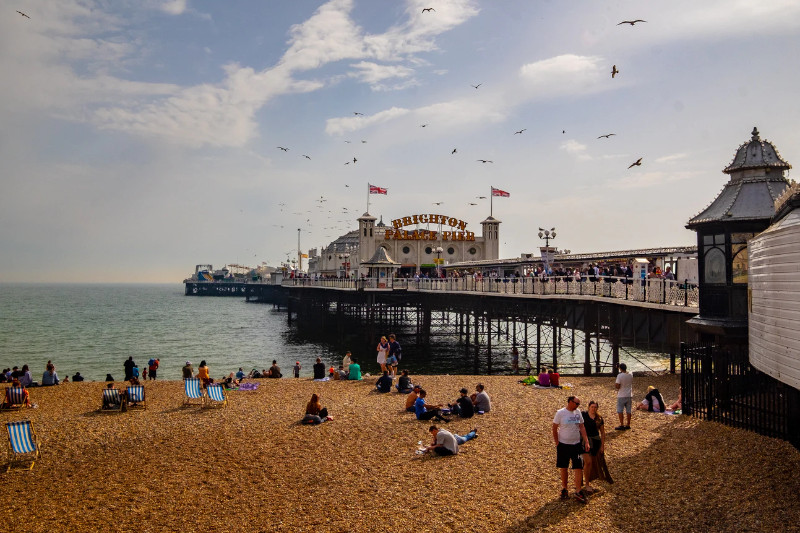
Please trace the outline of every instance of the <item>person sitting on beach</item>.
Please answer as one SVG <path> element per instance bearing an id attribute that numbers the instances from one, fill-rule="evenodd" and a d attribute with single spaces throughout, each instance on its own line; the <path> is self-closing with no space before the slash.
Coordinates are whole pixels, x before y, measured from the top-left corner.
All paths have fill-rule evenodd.
<path id="1" fill-rule="evenodd" d="M 282 374 L 280 368 L 277 364 L 277 360 L 273 360 L 272 365 L 268 371 L 267 373 L 267 377 L 270 378 L 278 379 L 282 377 Z"/>
<path id="2" fill-rule="evenodd" d="M 227 389 L 233 389 L 238 387 L 240 383 L 239 380 L 235 379 L 233 372 L 231 372 L 226 378 L 221 379 L 221 384 Z"/>
<path id="3" fill-rule="evenodd" d="M 348 375 L 348 380 L 361 380 L 362 378 L 360 366 L 355 359 L 351 357 L 351 362 L 349 366 Z"/>
<path id="4" fill-rule="evenodd" d="M 22 368 L 22 374 L 19 378 L 20 383 L 22 387 L 37 386 L 33 381 L 29 368 L 26 363 Z"/>
<path id="5" fill-rule="evenodd" d="M 439 456 L 445 456 L 458 454 L 459 449 L 459 445 L 454 435 L 447 430 L 441 429 L 434 425 L 430 426 L 429 431 L 433 437 L 433 443 L 425 448 L 425 451 L 433 453 Z"/>
<path id="6" fill-rule="evenodd" d="M 398 379 L 398 383 L 396 386 L 398 393 L 406 394 L 412 391 L 413 387 L 410 379 L 408 370 L 403 370 L 401 375 Z"/>
<path id="7" fill-rule="evenodd" d="M 419 396 L 419 392 L 422 388 L 418 385 L 414 385 L 412 391 L 408 393 L 405 402 L 405 410 L 409 412 L 415 412 L 415 403 Z"/>
<path id="8" fill-rule="evenodd" d="M 342 367 L 346 370 L 348 370 L 351 363 L 352 362 L 351 357 L 351 352 L 347 351 L 343 359 L 342 363 Z"/>
<path id="9" fill-rule="evenodd" d="M 103 394 L 103 400 L 102 409 L 114 409 L 121 408 L 122 404 L 124 404 L 124 393 L 121 393 L 112 398 Z M 116 387 L 112 381 L 107 384 L 107 389 L 113 389 Z"/>
<path id="10" fill-rule="evenodd" d="M 321 362 L 321 358 L 318 357 L 315 364 L 313 366 L 313 380 L 323 380 L 325 377 L 325 365 Z"/>
<path id="11" fill-rule="evenodd" d="M 194 377 L 194 372 L 193 367 L 190 361 L 186 361 L 185 366 L 182 367 L 182 376 L 184 380 L 186 379 L 190 379 Z"/>
<path id="12" fill-rule="evenodd" d="M 236 379 L 240 381 L 244 379 L 246 376 L 247 375 L 243 372 L 243 368 L 241 366 L 236 374 Z"/>
<path id="13" fill-rule="evenodd" d="M 548 369 L 547 373 L 548 373 L 551 388 L 552 387 L 561 388 L 559 382 L 560 384 L 560 374 L 551 369 Z"/>
<path id="14" fill-rule="evenodd" d="M 471 399 L 468 395 L 468 389 L 462 388 L 460 391 L 460 397 L 453 404 L 449 405 L 452 413 L 462 418 L 469 418 L 473 416 L 475 410 Z"/>
<path id="15" fill-rule="evenodd" d="M 550 376 L 547 371 L 543 366 L 537 378 L 538 385 L 541 387 L 550 387 Z"/>
<path id="16" fill-rule="evenodd" d="M 450 420 L 445 418 L 440 415 L 441 405 L 427 405 L 425 399 L 427 395 L 426 391 L 423 389 L 419 389 L 419 395 L 414 404 L 416 418 L 419 420 L 430 420 L 431 418 L 448 423 Z"/>
<path id="17" fill-rule="evenodd" d="M 42 386 L 49 386 L 58 385 L 60 381 L 56 372 L 54 369 L 48 369 L 43 373 L 42 382 L 41 381 Z"/>
<path id="18" fill-rule="evenodd" d="M 338 373 L 332 365 L 329 369 L 329 379 L 338 379 Z"/>
<path id="19" fill-rule="evenodd" d="M 202 360 L 199 367 L 197 376 L 202 382 L 204 387 L 206 387 L 210 384 L 214 383 L 214 381 L 211 377 L 210 379 L 209 370 L 205 360 Z"/>
<path id="20" fill-rule="evenodd" d="M 476 393 L 470 396 L 476 411 L 480 414 L 487 413 L 491 410 L 491 402 L 489 396 L 485 391 L 485 388 L 483 384 L 480 383 L 476 385 Z"/>
<path id="21" fill-rule="evenodd" d="M 13 404 L 9 392 L 13 388 L 22 388 L 23 392 L 24 400 L 23 405 L 27 407 L 32 407 L 30 402 L 28 390 L 22 386 L 20 380 L 17 378 L 11 378 L 11 386 L 5 389 L 5 396 L 4 400 L 2 404 L 2 408 L 10 408 Z"/>
<path id="22" fill-rule="evenodd" d="M 390 393 L 393 381 L 391 377 L 388 376 L 388 371 L 384 371 L 382 376 L 376 381 L 376 388 L 379 393 Z"/>
<path id="23" fill-rule="evenodd" d="M 307 403 L 304 417 L 301 421 L 302 424 L 313 424 L 315 425 L 331 419 L 326 408 L 322 406 L 319 395 L 315 393 L 316 394 L 312 394 L 311 400 Z"/>
<path id="24" fill-rule="evenodd" d="M 72 380 L 74 382 L 80 382 L 84 381 L 84 377 L 79 372 L 75 371 L 77 372 L 73 375 Z"/>
<path id="25" fill-rule="evenodd" d="M 665 412 L 665 403 L 662 396 L 656 387 L 650 386 L 648 388 L 648 392 L 643 400 L 635 409 L 638 410 L 653 412 Z"/>
<path id="26" fill-rule="evenodd" d="M 679 390 L 678 400 L 666 408 L 669 410 L 673 411 L 682 409 L 682 386 Z"/>

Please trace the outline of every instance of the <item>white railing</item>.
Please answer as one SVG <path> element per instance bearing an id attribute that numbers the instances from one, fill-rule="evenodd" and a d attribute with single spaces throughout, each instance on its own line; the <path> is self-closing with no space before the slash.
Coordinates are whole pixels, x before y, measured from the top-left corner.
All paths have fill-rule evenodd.
<path id="1" fill-rule="evenodd" d="M 376 278 L 348 279 L 322 279 L 304 278 L 283 280 L 283 286 L 301 286 L 356 290 L 389 290 L 467 292 L 513 295 L 564 295 L 598 297 L 665 305 L 696 308 L 699 304 L 699 291 L 696 285 L 672 280 L 656 279 L 643 280 L 618 277 L 585 278 L 578 282 L 570 276 L 566 277 L 532 278 L 489 278 L 475 279 L 471 277 L 438 279 Z"/>

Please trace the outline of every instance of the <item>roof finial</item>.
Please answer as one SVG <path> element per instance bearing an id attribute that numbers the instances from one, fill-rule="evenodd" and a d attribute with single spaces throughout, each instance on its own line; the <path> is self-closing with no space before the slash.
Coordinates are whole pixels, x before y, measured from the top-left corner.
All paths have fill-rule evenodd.
<path id="1" fill-rule="evenodd" d="M 760 141 L 760 138 L 759 133 L 756 126 L 755 128 L 754 126 L 752 133 L 752 141 Z"/>

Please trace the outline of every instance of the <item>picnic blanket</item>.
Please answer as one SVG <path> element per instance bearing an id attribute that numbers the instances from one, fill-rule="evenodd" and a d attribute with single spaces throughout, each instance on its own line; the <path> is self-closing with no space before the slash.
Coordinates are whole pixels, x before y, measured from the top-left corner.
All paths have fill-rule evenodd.
<path id="1" fill-rule="evenodd" d="M 257 383 L 243 383 L 239 385 L 239 389 L 237 390 L 246 391 L 252 391 L 257 389 L 259 384 Z"/>

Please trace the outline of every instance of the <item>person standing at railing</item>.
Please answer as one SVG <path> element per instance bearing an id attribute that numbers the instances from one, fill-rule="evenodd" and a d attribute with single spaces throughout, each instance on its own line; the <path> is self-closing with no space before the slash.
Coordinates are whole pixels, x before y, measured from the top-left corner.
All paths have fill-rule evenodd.
<path id="1" fill-rule="evenodd" d="M 675 277 L 672 271 L 670 266 L 666 267 L 664 275 L 664 279 L 667 280 L 674 281 Z"/>

